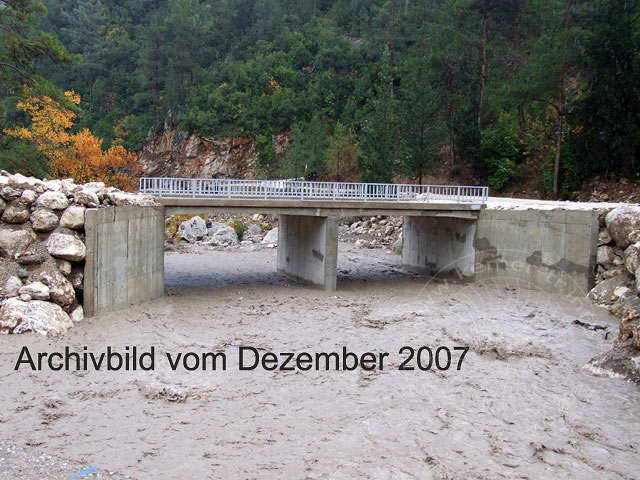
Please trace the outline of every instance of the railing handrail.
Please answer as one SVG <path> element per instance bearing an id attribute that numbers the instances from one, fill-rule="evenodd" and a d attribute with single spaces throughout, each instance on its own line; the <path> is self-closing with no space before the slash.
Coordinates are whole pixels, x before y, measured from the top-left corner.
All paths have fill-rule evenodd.
<path id="1" fill-rule="evenodd" d="M 295 180 L 228 179 L 161 177 L 141 177 L 140 182 L 140 191 L 160 196 L 170 196 L 200 198 L 282 198 L 308 200 L 320 199 L 331 200 L 360 200 L 364 201 L 375 200 L 414 201 L 446 201 L 456 203 L 486 203 L 488 196 L 488 187 L 480 186 L 428 185 L 343 182 L 326 182 Z"/>

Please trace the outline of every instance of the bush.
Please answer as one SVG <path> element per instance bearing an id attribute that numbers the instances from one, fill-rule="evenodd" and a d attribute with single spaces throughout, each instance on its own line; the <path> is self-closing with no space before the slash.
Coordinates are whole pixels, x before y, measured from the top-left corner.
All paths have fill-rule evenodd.
<path id="1" fill-rule="evenodd" d="M 495 128 L 483 131 L 482 140 L 481 153 L 485 168 L 488 185 L 495 190 L 501 190 L 510 184 L 518 175 L 519 170 L 517 162 L 521 156 L 518 146 L 517 134 L 509 127 L 499 123 Z"/>
<path id="2" fill-rule="evenodd" d="M 234 219 L 231 221 L 231 225 L 235 232 L 239 241 L 242 241 L 246 228 L 245 224 L 239 219 Z"/>

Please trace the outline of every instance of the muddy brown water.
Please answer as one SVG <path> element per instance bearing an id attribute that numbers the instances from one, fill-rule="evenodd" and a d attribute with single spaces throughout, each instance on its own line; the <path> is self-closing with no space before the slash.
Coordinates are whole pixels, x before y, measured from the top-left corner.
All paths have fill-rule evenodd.
<path id="1" fill-rule="evenodd" d="M 166 254 L 166 298 L 120 312 L 85 320 L 62 338 L 0 336 L 0 438 L 36 455 L 54 455 L 73 463 L 137 479 L 176 478 L 388 478 L 637 478 L 640 458 L 640 389 L 620 379 L 597 375 L 583 367 L 588 360 L 611 347 L 618 320 L 583 300 L 496 285 L 458 285 L 434 282 L 399 268 L 399 257 L 384 250 L 359 250 L 341 242 L 338 290 L 335 294 L 292 282 L 275 272 L 276 249 L 199 251 Z M 345 346 L 354 353 L 388 352 L 383 370 L 323 371 L 238 371 L 237 354 L 239 346 L 252 346 L 260 352 L 338 352 Z M 13 368 L 24 345 L 32 353 L 71 350 L 101 353 L 110 345 L 122 353 L 127 345 L 145 350 L 155 346 L 155 371 L 33 371 Z M 448 347 L 453 357 L 451 368 L 405 371 L 397 369 L 406 356 L 398 353 L 404 347 Z M 226 352 L 227 371 L 170 369 L 165 353 Z M 609 327 L 595 332 L 572 323 L 575 319 Z M 456 346 L 470 347 L 458 371 Z M 0 453 L 0 477 L 19 478 L 11 468 L 4 468 Z M 422 349 L 423 368 L 428 361 L 428 350 Z M 47 478 L 70 478 L 53 472 Z"/>

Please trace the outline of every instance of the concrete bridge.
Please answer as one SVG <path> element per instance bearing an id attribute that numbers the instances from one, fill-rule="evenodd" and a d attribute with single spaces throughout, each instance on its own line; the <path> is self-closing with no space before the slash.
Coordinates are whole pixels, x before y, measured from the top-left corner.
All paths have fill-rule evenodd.
<path id="1" fill-rule="evenodd" d="M 163 295 L 163 261 L 164 217 L 176 214 L 229 213 L 258 213 L 279 215 L 278 270 L 294 278 L 322 286 L 329 291 L 336 290 L 338 258 L 338 223 L 341 216 L 404 216 L 403 231 L 402 264 L 429 275 L 451 277 L 464 281 L 502 279 L 507 283 L 522 282 L 524 286 L 576 295 L 585 294 L 592 284 L 598 229 L 597 213 L 593 211 L 539 210 L 490 210 L 486 209 L 488 189 L 483 187 L 246 180 L 142 178 L 139 190 L 154 195 L 161 207 L 123 207 L 87 211 L 87 262 L 85 280 L 85 311 L 89 314 L 110 311 Z"/>

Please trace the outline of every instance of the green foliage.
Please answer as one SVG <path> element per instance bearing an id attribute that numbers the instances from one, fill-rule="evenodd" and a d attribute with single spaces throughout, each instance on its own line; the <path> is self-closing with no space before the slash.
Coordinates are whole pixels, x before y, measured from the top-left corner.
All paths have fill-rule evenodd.
<path id="1" fill-rule="evenodd" d="M 0 87 L 7 88 L 16 91 L 20 91 L 21 86 L 25 85 L 34 93 L 40 95 L 47 95 L 63 100 L 62 92 L 42 76 L 33 71 L 36 61 L 48 59 L 53 62 L 70 62 L 73 58 L 52 34 L 38 29 L 41 19 L 47 15 L 46 7 L 40 1 L 28 0 L 5 0 L 0 7 Z"/>
<path id="2" fill-rule="evenodd" d="M 375 97 L 371 98 L 365 107 L 367 113 L 360 136 L 361 155 L 359 162 L 362 181 L 383 183 L 391 181 L 397 169 L 398 139 L 397 135 L 396 100 L 393 94 L 393 79 L 389 47 L 385 45 L 381 61 L 381 69 Z"/>
<path id="3" fill-rule="evenodd" d="M 47 158 L 36 148 L 35 144 L 4 135 L 0 135 L 0 169 L 15 173 L 20 173 L 27 176 L 34 176 L 40 178 L 45 178 L 49 175 Z"/>
<path id="4" fill-rule="evenodd" d="M 561 157 L 559 181 L 559 189 L 563 198 L 569 198 L 571 194 L 579 185 L 577 156 L 574 149 L 569 145 L 564 145 L 561 153 Z M 543 174 L 545 190 L 551 195 L 553 184 L 553 177 L 555 158 L 555 151 L 550 151 L 547 156 L 544 166 Z"/>
<path id="5" fill-rule="evenodd" d="M 592 8 L 585 12 L 590 30 L 585 42 L 584 59 L 585 72 L 582 93 L 571 112 L 570 120 L 581 127 L 575 129 L 572 144 L 580 156 L 580 175 L 585 176 L 598 172 L 616 169 L 631 173 L 640 173 L 640 74 L 640 0 L 620 2 L 612 0 L 597 0 L 592 3 Z"/>
<path id="6" fill-rule="evenodd" d="M 510 184 L 517 176 L 519 171 L 517 163 L 521 156 L 518 146 L 517 134 L 505 124 L 499 123 L 495 128 L 483 130 L 482 139 L 481 153 L 485 168 L 487 182 L 490 187 L 496 190 L 501 190 Z"/>
<path id="7" fill-rule="evenodd" d="M 351 130 L 348 129 L 339 122 L 335 127 L 333 135 L 330 137 L 325 154 L 327 172 L 329 180 L 351 182 L 358 181 L 357 161 L 359 154 L 359 146 L 357 141 Z"/>
<path id="8" fill-rule="evenodd" d="M 447 0 L 424 2 L 320 0 L 314 2 L 227 0 L 208 2 L 195 0 L 43 0 L 46 7 L 34 0 L 7 0 L 0 13 L 0 79 L 4 99 L 14 96 L 23 80 L 39 88 L 39 92 L 55 91 L 54 84 L 82 95 L 84 115 L 75 128 L 89 128 L 106 142 L 135 150 L 164 128 L 177 128 L 204 136 L 247 135 L 254 139 L 258 155 L 258 176 L 302 176 L 306 178 L 390 181 L 400 174 L 419 180 L 445 157 L 454 169 L 461 162 L 502 189 L 519 173 L 517 158 L 499 153 L 504 145 L 489 146 L 507 116 L 521 137 L 535 136 L 530 157 L 543 162 L 555 144 L 560 118 L 567 119 L 563 130 L 580 159 L 579 178 L 603 170 L 638 171 L 640 150 L 639 75 L 639 0 L 616 2 L 612 0 L 517 2 L 502 0 Z M 275 154 L 271 136 L 289 127 L 294 131 L 290 151 L 287 155 Z M 24 125 L 26 119 L 14 114 L 5 100 L 4 127 Z M 5 156 L 4 164 L 28 153 L 16 143 L 16 156 Z M 71 58 L 62 44 L 78 58 L 75 63 L 58 65 Z"/>
<path id="9" fill-rule="evenodd" d="M 309 122 L 298 122 L 292 127 L 291 145 L 281 164 L 279 172 L 280 176 L 284 178 L 304 178 L 308 180 L 315 180 L 326 173 L 325 151 L 327 150 L 328 142 L 328 127 L 326 122 L 319 114 L 315 114 Z"/>
<path id="10" fill-rule="evenodd" d="M 230 223 L 236 234 L 239 241 L 242 241 L 244 234 L 246 231 L 246 227 L 244 223 L 241 219 L 233 218 Z"/>

